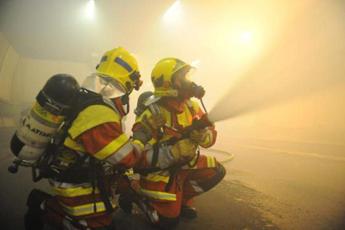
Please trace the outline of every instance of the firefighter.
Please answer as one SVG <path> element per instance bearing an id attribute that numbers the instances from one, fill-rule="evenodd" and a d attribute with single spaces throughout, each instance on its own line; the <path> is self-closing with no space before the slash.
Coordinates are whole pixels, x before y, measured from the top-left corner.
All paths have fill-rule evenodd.
<path id="1" fill-rule="evenodd" d="M 124 125 L 122 121 L 129 111 L 129 95 L 134 89 L 138 90 L 142 83 L 140 76 L 137 62 L 133 55 L 123 48 L 119 47 L 105 53 L 96 69 L 95 73 L 87 77 L 79 93 L 80 94 L 66 123 L 66 134 L 63 138 L 61 146 L 57 146 L 49 165 L 48 176 L 50 186 L 55 195 L 44 203 L 45 209 L 44 222 L 58 229 L 111 229 L 113 211 L 116 205 L 113 195 L 119 188 L 116 184 L 120 184 L 117 172 L 123 168 L 131 168 L 136 162 L 141 151 L 141 147 L 132 142 L 124 132 Z M 40 194 L 36 191 L 31 194 L 28 200 L 29 209 L 31 203 L 35 205 L 34 199 L 39 199 Z M 25 219 L 30 223 L 30 211 Z"/>
<path id="2" fill-rule="evenodd" d="M 199 154 L 199 147 L 210 148 L 216 141 L 217 133 L 213 124 L 209 122 L 205 122 L 206 126 L 192 128 L 195 121 L 207 121 L 207 116 L 196 100 L 191 98 L 202 98 L 205 92 L 203 88 L 190 80 L 189 76 L 193 68 L 185 62 L 175 58 L 166 58 L 159 61 L 153 69 L 151 77 L 154 88 L 153 96 L 147 93 L 146 104 L 146 109 L 137 113 L 136 121 L 132 129 L 134 141 L 146 149 L 136 170 L 141 174 L 140 183 L 140 192 L 147 197 L 152 208 L 157 211 L 159 218 L 154 224 L 165 230 L 177 225 L 180 216 L 192 219 L 198 216 L 196 210 L 192 205 L 192 198 L 212 188 L 221 181 L 225 174 L 225 169 L 214 157 Z"/>

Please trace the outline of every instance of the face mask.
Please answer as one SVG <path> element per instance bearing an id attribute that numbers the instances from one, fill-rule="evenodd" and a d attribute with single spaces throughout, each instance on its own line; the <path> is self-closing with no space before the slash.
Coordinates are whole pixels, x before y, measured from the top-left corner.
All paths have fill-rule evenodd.
<path id="1" fill-rule="evenodd" d="M 200 99 L 205 95 L 205 91 L 203 87 L 198 85 L 195 83 L 191 81 L 186 80 L 182 82 L 181 82 L 180 86 L 178 90 L 179 97 L 183 99 L 188 99 L 192 97 L 196 97 L 196 98 Z"/>
<path id="2" fill-rule="evenodd" d="M 196 97 L 196 98 L 200 99 L 205 95 L 205 91 L 203 87 L 196 84 L 197 83 L 192 82 L 189 88 L 189 90 L 191 94 L 192 97 Z"/>
<path id="3" fill-rule="evenodd" d="M 200 99 L 204 96 L 205 92 L 204 88 L 203 87 L 198 85 L 192 81 L 190 80 L 192 75 L 194 71 L 194 68 L 186 68 L 181 70 L 179 71 L 181 72 L 176 73 L 175 81 L 174 83 L 175 87 L 178 91 L 178 97 L 183 100 L 186 99 L 193 97 Z"/>

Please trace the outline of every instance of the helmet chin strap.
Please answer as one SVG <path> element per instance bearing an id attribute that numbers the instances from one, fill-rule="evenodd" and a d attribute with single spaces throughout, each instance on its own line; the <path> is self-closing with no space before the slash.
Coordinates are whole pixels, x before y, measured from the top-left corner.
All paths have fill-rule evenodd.
<path id="1" fill-rule="evenodd" d="M 123 102 L 125 97 L 129 97 L 124 95 L 123 96 L 112 98 L 109 99 L 113 102 L 113 103 L 116 108 L 120 114 L 121 118 L 122 117 L 126 116 L 129 112 L 129 103 L 124 104 Z M 124 108 L 126 105 L 126 109 Z"/>
<path id="2" fill-rule="evenodd" d="M 125 106 L 126 104 L 126 111 L 124 111 L 124 115 L 127 115 L 128 114 L 130 109 L 129 98 L 130 93 L 128 93 L 124 94 L 124 95 L 120 97 L 122 105 Z"/>

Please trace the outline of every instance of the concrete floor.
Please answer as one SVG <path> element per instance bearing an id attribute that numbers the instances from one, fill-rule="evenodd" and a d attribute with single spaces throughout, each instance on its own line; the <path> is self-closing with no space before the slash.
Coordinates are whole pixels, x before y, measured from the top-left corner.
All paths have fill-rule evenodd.
<path id="1" fill-rule="evenodd" d="M 302 154 L 301 149 L 306 153 L 311 148 L 304 144 L 281 143 L 255 140 L 247 141 L 235 140 L 229 144 L 228 150 L 236 155 L 232 162 L 225 163 L 228 173 L 224 181 L 214 189 L 195 199 L 196 206 L 199 211 L 199 217 L 193 221 L 182 220 L 178 229 L 260 229 L 345 229 L 345 161 L 343 157 L 345 152 L 343 146 L 318 146 L 313 154 Z M 1 229 L 23 229 L 23 216 L 26 198 L 32 188 L 37 187 L 45 189 L 47 186 L 45 182 L 34 184 L 31 180 L 31 172 L 27 169 L 21 169 L 16 175 L 8 174 L 7 168 L 13 158 L 8 149 L 8 142 L 13 132 L 13 128 L 0 128 L 0 146 L 2 150 L 0 154 L 0 202 L 2 211 L 0 213 Z M 132 229 L 150 229 L 140 217 L 135 217 L 143 225 Z M 130 222 L 134 217 L 120 216 L 123 225 Z M 215 154 L 221 160 L 225 159 L 223 155 L 210 152 L 206 154 Z M 285 151 L 279 150 L 283 146 Z M 332 156 L 327 152 L 332 151 Z"/>

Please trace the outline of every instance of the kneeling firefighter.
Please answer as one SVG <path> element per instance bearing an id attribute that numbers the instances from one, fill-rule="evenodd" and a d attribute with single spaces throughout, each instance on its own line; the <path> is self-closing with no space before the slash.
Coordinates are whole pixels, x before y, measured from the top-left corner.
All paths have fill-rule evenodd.
<path id="1" fill-rule="evenodd" d="M 159 218 L 154 224 L 163 229 L 169 229 L 176 226 L 180 217 L 193 218 L 197 217 L 197 212 L 192 206 L 192 198 L 205 192 L 217 185 L 225 175 L 225 169 L 214 157 L 199 154 L 199 146 L 206 148 L 210 147 L 216 142 L 216 131 L 214 126 L 208 119 L 206 114 L 192 97 L 200 99 L 201 103 L 205 92 L 203 88 L 197 85 L 188 78 L 193 68 L 184 62 L 176 58 L 166 58 L 159 61 L 153 69 L 151 77 L 154 88 L 153 96 L 148 91 L 139 97 L 136 122 L 132 128 L 134 141 L 146 147 L 140 162 L 135 170 L 141 174 L 140 182 L 141 193 L 147 197 L 152 207 L 157 211 Z"/>
<path id="2" fill-rule="evenodd" d="M 37 97 L 37 103 L 25 118 L 12 140 L 11 146 L 14 154 L 24 162 L 33 164 L 34 172 L 38 171 L 40 175 L 34 175 L 34 180 L 48 177 L 54 196 L 35 190 L 30 195 L 28 201 L 29 210 L 26 216 L 26 229 L 40 229 L 45 224 L 60 229 L 111 229 L 112 221 L 112 213 L 115 206 L 113 195 L 121 190 L 121 170 L 134 167 L 142 148 L 134 144 L 124 132 L 123 118 L 127 115 L 129 108 L 129 95 L 133 89 L 138 90 L 142 83 L 140 76 L 136 59 L 126 50 L 120 47 L 106 52 L 96 68 L 96 72 L 87 78 L 81 88 L 72 76 L 63 74 L 54 75 L 46 84 Z M 42 218 L 44 223 L 40 222 Z"/>

